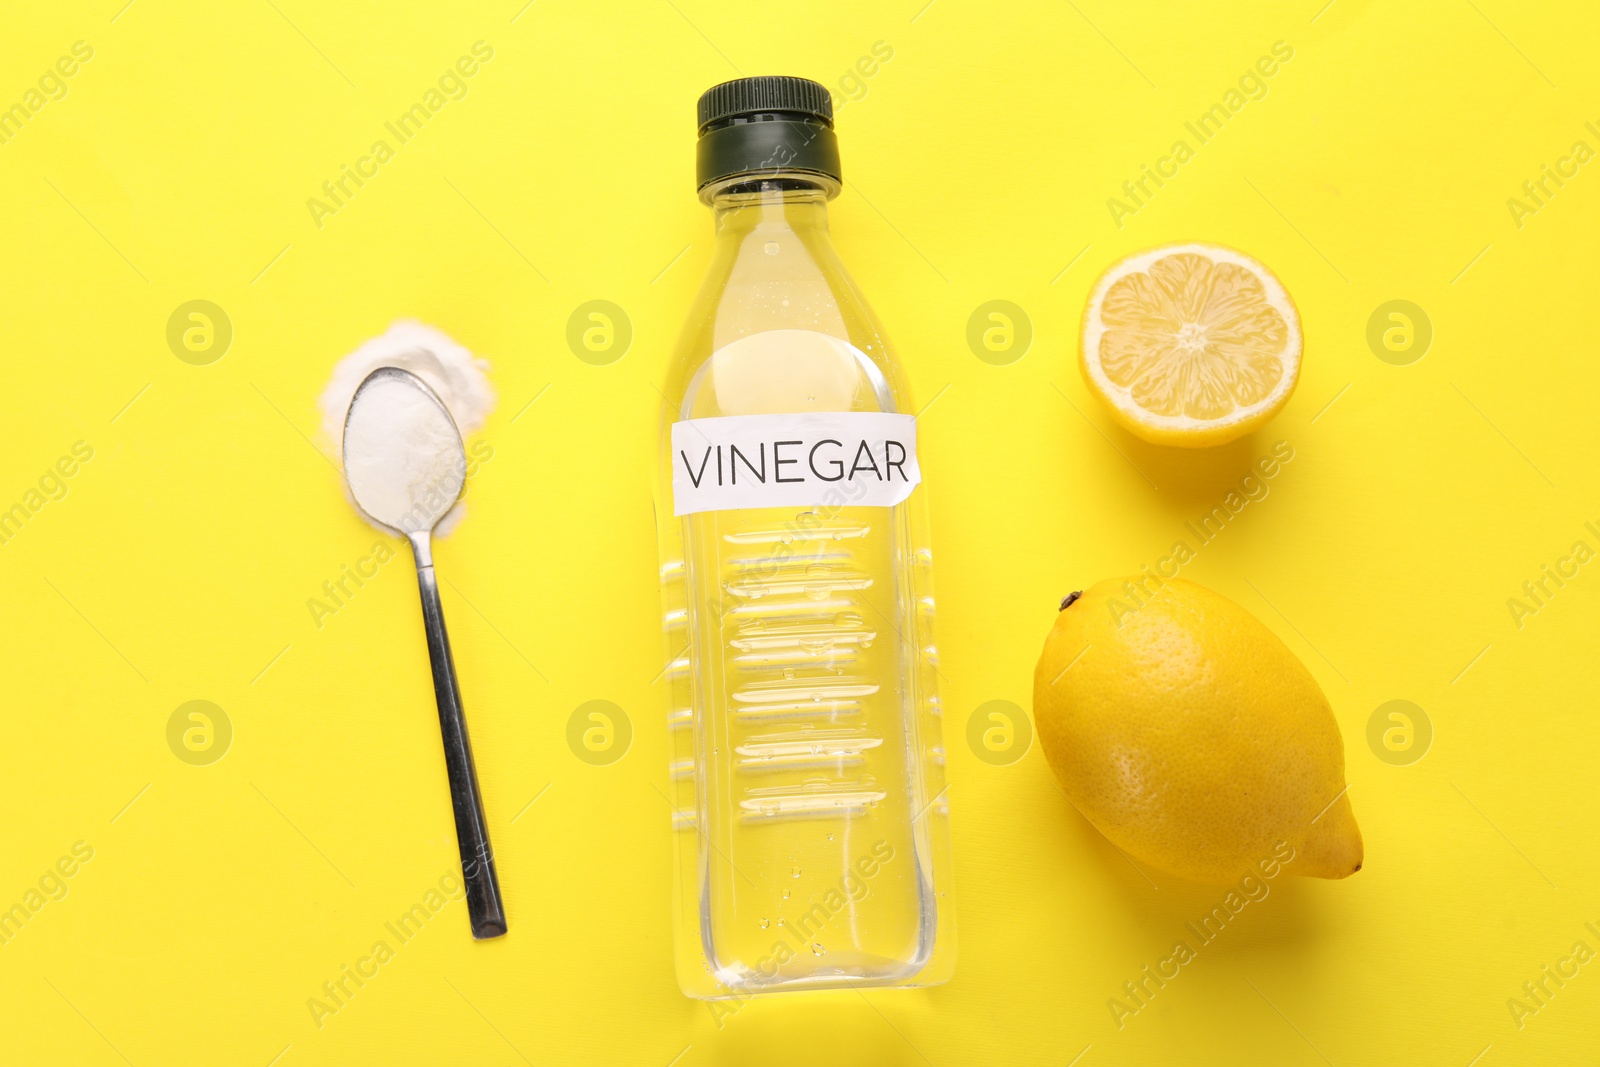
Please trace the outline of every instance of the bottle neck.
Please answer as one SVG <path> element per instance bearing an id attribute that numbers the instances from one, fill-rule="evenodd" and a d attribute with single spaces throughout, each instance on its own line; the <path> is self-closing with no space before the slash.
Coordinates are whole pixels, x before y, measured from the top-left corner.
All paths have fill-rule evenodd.
<path id="1" fill-rule="evenodd" d="M 717 238 L 743 238 L 758 229 L 764 232 L 781 230 L 826 235 L 828 230 L 827 201 L 838 193 L 838 186 L 829 179 L 815 175 L 797 172 L 753 179 L 733 180 L 719 189 L 708 190 L 706 199 L 713 210 Z"/>

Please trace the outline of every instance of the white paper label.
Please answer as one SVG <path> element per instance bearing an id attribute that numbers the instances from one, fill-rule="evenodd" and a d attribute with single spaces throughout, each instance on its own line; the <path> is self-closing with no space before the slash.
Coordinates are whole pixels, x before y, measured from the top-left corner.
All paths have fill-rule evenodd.
<path id="1" fill-rule="evenodd" d="M 680 421 L 671 426 L 674 513 L 679 516 L 708 511 L 767 507 L 892 506 L 905 500 L 920 481 L 915 442 L 915 416 L 867 412 L 810 412 L 790 414 L 715 417 Z"/>

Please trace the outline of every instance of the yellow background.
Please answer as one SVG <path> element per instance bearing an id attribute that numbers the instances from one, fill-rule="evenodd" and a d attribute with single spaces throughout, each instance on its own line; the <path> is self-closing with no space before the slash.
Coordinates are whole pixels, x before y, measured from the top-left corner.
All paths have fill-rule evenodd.
<path id="1" fill-rule="evenodd" d="M 1506 1003 L 1600 925 L 1594 765 L 1600 565 L 1591 563 L 1518 628 L 1506 601 L 1600 523 L 1594 413 L 1600 163 L 1589 163 L 1519 228 L 1505 202 L 1600 124 L 1592 8 L 1493 1 L 1003 5 L 956 0 L 828 6 L 661 0 L 618 6 L 551 0 L 409 5 L 97 0 L 9 12 L 0 49 L 0 103 L 9 105 L 81 39 L 95 54 L 0 152 L 5 360 L 0 507 L 10 507 L 80 439 L 95 455 L 0 551 L 6 701 L 0 759 L 0 908 L 21 900 L 78 840 L 95 854 L 0 952 L 4 1061 L 91 1064 L 623 1063 L 638 1064 L 1568 1064 L 1594 1054 L 1600 963 L 1589 963 L 1519 1029 Z M 942 988 L 761 999 L 723 1017 L 676 991 L 669 947 L 670 837 L 651 493 L 657 382 L 710 248 L 710 219 L 693 194 L 694 98 L 712 82 L 750 73 L 801 73 L 857 95 L 838 114 L 847 185 L 832 211 L 836 241 L 899 347 L 918 396 L 936 552 L 961 948 L 954 980 Z M 1285 638 L 1327 690 L 1343 730 L 1367 868 L 1341 884 L 1280 879 L 1120 1030 L 1106 1004 L 1220 895 L 1135 868 L 1067 806 L 1036 749 L 1007 767 L 979 761 L 964 741 L 969 713 L 991 699 L 1030 706 L 1032 663 L 1063 592 L 1155 562 L 1280 439 L 1296 456 L 1184 573 L 1238 600 Z M 374 546 L 324 454 L 315 400 L 335 360 L 400 316 L 434 324 L 492 362 L 498 398 L 465 522 L 435 553 L 511 920 L 508 938 L 475 945 L 453 903 L 318 1028 L 306 1003 L 457 863 L 410 558 L 402 552 L 319 629 L 306 602 Z M 1252 439 L 1202 454 L 1165 453 L 1114 429 L 1074 368 L 1081 305 L 1098 271 L 1127 251 L 1187 238 L 1234 244 L 1272 265 L 1300 305 L 1307 340 L 1304 376 L 1287 410 Z M 317 227 L 305 204 L 480 39 L 495 56 L 348 204 Z M 1105 205 L 1279 40 L 1293 59 L 1121 229 Z M 579 361 L 564 340 L 568 315 L 592 298 L 620 304 L 635 330 L 626 356 L 605 367 Z M 1436 337 L 1420 362 L 1388 366 L 1366 344 L 1367 317 L 1392 298 L 1424 307 Z M 600 698 L 627 710 L 632 748 L 608 767 L 581 763 L 564 740 L 572 709 Z M 190 366 L 167 348 L 167 317 L 193 298 L 225 308 L 235 339 L 219 362 Z M 1368 716 L 1396 697 L 1423 707 L 1435 734 L 1425 759 L 1394 767 L 1367 746 Z M 1024 307 L 1035 334 L 1023 359 L 994 367 L 968 349 L 967 318 L 993 298 Z M 167 719 L 194 698 L 222 706 L 235 734 L 220 762 L 192 767 L 167 747 Z M 882 40 L 894 57 L 856 86 L 841 81 Z"/>

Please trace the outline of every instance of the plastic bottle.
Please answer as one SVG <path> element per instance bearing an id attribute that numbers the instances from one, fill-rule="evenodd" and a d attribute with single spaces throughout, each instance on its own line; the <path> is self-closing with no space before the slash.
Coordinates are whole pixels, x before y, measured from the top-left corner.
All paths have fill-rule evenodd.
<path id="1" fill-rule="evenodd" d="M 930 573 L 912 407 L 907 386 L 872 313 L 836 255 L 828 229 L 827 204 L 842 189 L 829 92 L 805 79 L 764 77 L 716 85 L 699 101 L 699 194 L 716 216 L 712 265 L 683 330 L 664 396 L 657 509 L 671 707 L 677 882 L 675 897 L 677 972 L 686 994 L 709 998 L 832 986 L 924 985 L 946 980 L 954 962 L 947 817 Z"/>

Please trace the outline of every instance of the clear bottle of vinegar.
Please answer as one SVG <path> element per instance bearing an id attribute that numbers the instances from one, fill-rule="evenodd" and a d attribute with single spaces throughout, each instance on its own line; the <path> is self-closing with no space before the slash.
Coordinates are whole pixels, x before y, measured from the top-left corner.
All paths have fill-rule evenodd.
<path id="1" fill-rule="evenodd" d="M 716 217 L 713 262 L 682 333 L 664 397 L 658 498 L 675 814 L 677 971 L 685 993 L 707 998 L 836 986 L 923 985 L 944 981 L 954 964 L 947 816 L 931 588 L 915 421 L 907 386 L 873 315 L 836 255 L 828 229 L 827 204 L 842 188 L 829 92 L 804 78 L 763 77 L 717 85 L 699 100 L 699 194 Z"/>

